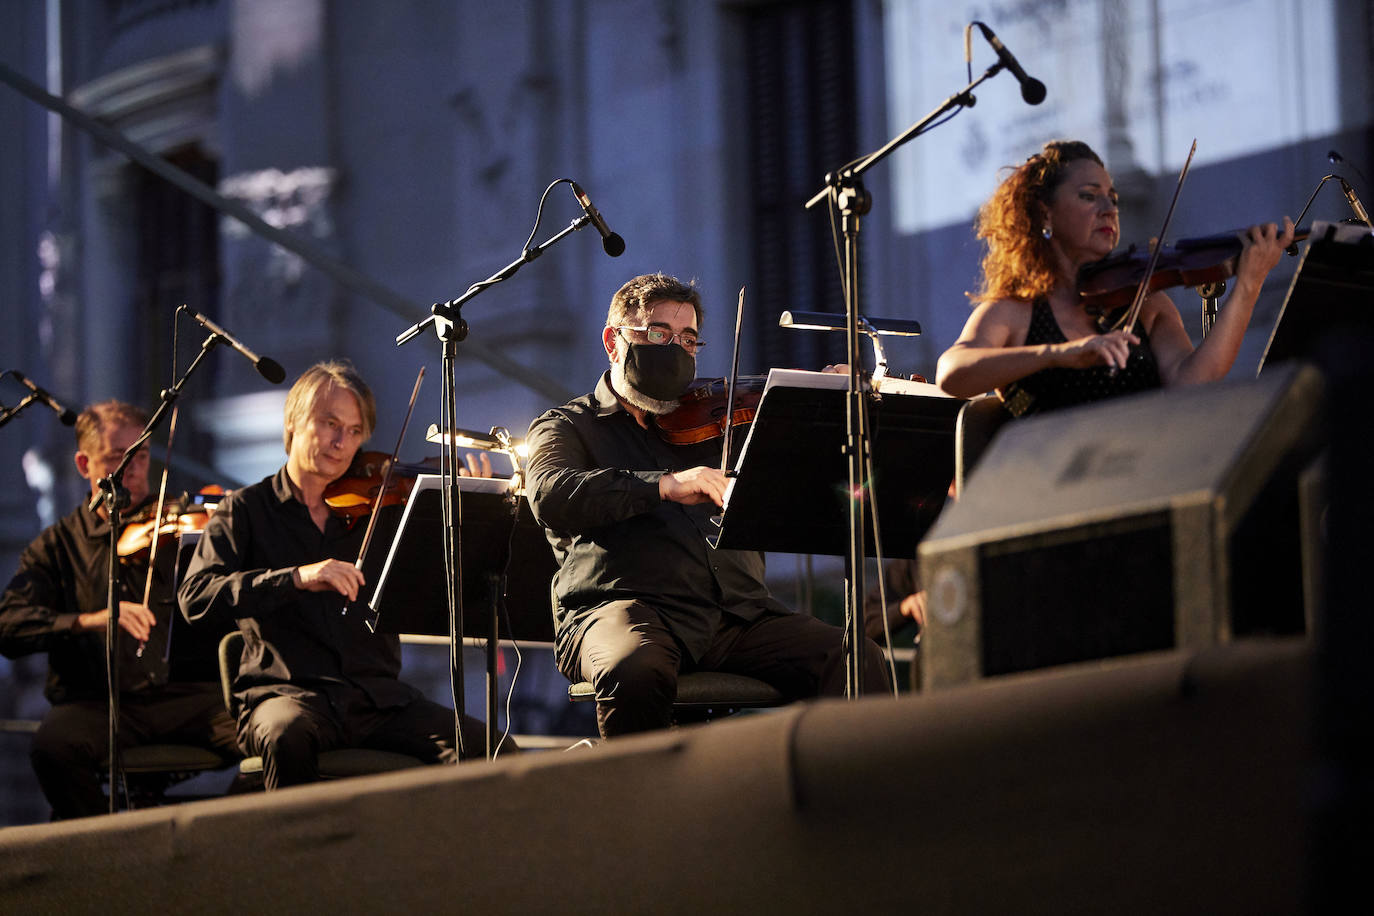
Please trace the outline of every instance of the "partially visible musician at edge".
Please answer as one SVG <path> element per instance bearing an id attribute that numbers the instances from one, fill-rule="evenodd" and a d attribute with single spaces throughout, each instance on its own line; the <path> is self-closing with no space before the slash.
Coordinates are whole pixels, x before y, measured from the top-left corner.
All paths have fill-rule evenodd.
<path id="1" fill-rule="evenodd" d="M 267 790 L 318 780 L 318 753 L 335 748 L 362 747 L 404 753 L 431 764 L 458 760 L 454 712 L 399 679 L 401 656 L 398 636 L 369 631 L 362 612 L 343 613 L 346 602 L 358 599 L 366 583 L 356 563 L 365 528 L 363 522 L 349 527 L 323 501 L 327 486 L 345 474 L 376 425 L 374 394 L 349 362 L 333 361 L 313 365 L 293 384 L 285 402 L 284 435 L 287 462 L 275 475 L 226 495 L 207 525 L 177 596 L 187 620 L 236 619 L 245 639 L 234 691 L 239 704 L 238 741 L 244 752 L 262 757 Z M 464 750 L 469 758 L 485 753 L 485 727 L 478 719 L 462 716 Z M 517 749 L 507 740 L 501 752 Z"/>
<path id="2" fill-rule="evenodd" d="M 937 384 L 951 396 L 970 398 L 998 388 L 1009 410 L 1017 416 L 1063 408 L 1163 386 L 1200 383 L 1221 379 L 1232 368 L 1264 279 L 1293 237 L 1293 223 L 1256 225 L 1245 231 L 1231 291 L 1206 339 L 1195 350 L 1174 303 L 1160 290 L 1145 299 L 1135 333 L 1118 330 L 1103 333 L 1080 301 L 1077 278 L 1081 267 L 1107 257 L 1119 241 L 1117 192 L 1100 158 L 1082 141 L 1052 141 L 1009 174 L 979 211 L 975 231 L 988 245 L 978 289 L 970 296 L 976 305 L 957 341 L 938 359 Z"/>
<path id="3" fill-rule="evenodd" d="M 24 551 L 17 571 L 0 598 L 0 652 L 10 659 L 43 651 L 49 657 L 45 695 L 51 704 L 32 740 L 31 763 L 55 819 L 97 815 L 110 809 L 99 778 L 107 770 L 109 722 L 106 645 L 110 524 L 104 504 L 93 511 L 84 503 L 41 533 Z M 231 759 L 237 757 L 233 724 L 222 704 L 214 649 L 183 632 L 172 638 L 175 603 L 171 582 L 172 551 L 160 551 L 150 584 L 148 560 L 129 557 L 118 565 L 120 713 L 118 739 L 121 748 L 164 742 L 205 747 Z M 75 464 L 93 497 L 101 492 L 99 482 L 115 469 L 126 451 L 139 437 L 149 417 L 142 409 L 114 399 L 88 406 L 77 418 Z M 122 480 L 131 498 L 130 514 L 154 500 L 148 483 L 149 457 L 146 445 L 133 455 Z"/>
<path id="4" fill-rule="evenodd" d="M 764 580 L 764 555 L 758 551 L 712 550 L 705 538 L 715 530 L 710 518 L 722 504 L 727 479 L 720 469 L 722 438 L 691 444 L 673 444 L 660 435 L 653 418 L 673 411 L 694 377 L 702 316 L 701 296 L 695 287 L 660 273 L 632 278 L 613 295 L 600 342 L 610 364 L 593 392 L 543 414 L 531 426 L 527 440 L 530 451 L 526 489 L 534 515 L 546 529 L 560 566 L 554 580 L 556 665 L 571 681 L 589 680 L 595 688 L 599 731 L 604 738 L 668 726 L 680 672 L 719 670 L 754 676 L 771 684 L 790 699 L 843 693 L 845 664 L 841 629 L 788 609 L 770 594 Z M 865 639 L 861 685 L 867 693 L 889 690 L 881 650 Z"/>

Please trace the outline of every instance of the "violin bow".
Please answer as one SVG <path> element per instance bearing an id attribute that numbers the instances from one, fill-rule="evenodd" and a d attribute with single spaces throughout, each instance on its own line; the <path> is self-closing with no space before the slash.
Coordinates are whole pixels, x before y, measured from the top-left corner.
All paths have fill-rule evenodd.
<path id="1" fill-rule="evenodd" d="M 365 556 L 375 529 L 380 503 L 391 482 L 393 472 L 413 411 L 425 372 L 423 365 L 418 373 L 395 447 L 384 469 L 380 486 L 373 498 L 368 522 L 354 568 L 361 570 L 364 562 Z M 345 602 L 342 613 L 347 614 L 349 602 Z"/>
<path id="2" fill-rule="evenodd" d="M 1132 303 L 1128 311 L 1110 330 L 1122 330 L 1132 334 L 1149 289 L 1149 283 L 1157 264 L 1164 238 L 1169 226 L 1194 154 L 1196 150 L 1197 142 L 1195 137 L 1180 174 L 1174 193 L 1159 233 L 1153 246 L 1150 257 Z"/>
<path id="3" fill-rule="evenodd" d="M 143 606 L 147 608 L 151 595 L 151 582 L 156 561 L 161 528 L 166 502 L 166 494 L 173 443 L 179 412 L 179 404 L 173 404 L 169 421 L 166 459 L 162 470 L 149 551 L 148 567 L 142 601 Z M 135 657 L 142 658 L 146 645 L 146 640 L 140 641 Z M 170 651 L 170 638 L 167 645 Z"/>
<path id="4" fill-rule="evenodd" d="M 746 287 L 742 286 L 739 292 L 735 327 L 731 373 L 727 381 L 727 394 L 726 411 L 724 415 L 725 427 L 723 434 L 723 449 L 721 461 L 721 473 L 728 475 L 729 471 L 728 463 L 731 449 L 733 428 L 733 411 L 737 384 L 742 322 Z"/>

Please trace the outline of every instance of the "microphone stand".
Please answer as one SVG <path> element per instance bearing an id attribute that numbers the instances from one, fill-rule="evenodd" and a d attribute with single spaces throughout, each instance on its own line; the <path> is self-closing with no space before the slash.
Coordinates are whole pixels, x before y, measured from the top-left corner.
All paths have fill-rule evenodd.
<path id="1" fill-rule="evenodd" d="M 20 414 L 25 408 L 39 400 L 39 394 L 30 392 L 13 407 L 7 407 L 0 403 L 0 428 L 5 425 Z M 0 374 L 0 379 L 16 374 L 15 370 L 6 370 Z"/>
<path id="2" fill-rule="evenodd" d="M 844 240 L 844 266 L 843 289 L 846 318 L 846 354 L 849 368 L 846 411 L 846 455 L 848 460 L 849 510 L 849 540 L 846 558 L 846 697 L 856 699 L 862 694 L 862 649 L 865 637 L 863 621 L 865 542 L 870 481 L 866 474 L 871 449 L 865 409 L 866 380 L 861 377 L 859 314 L 859 261 L 858 238 L 861 216 L 869 212 L 873 201 L 860 180 L 862 175 L 905 143 L 926 131 L 939 117 L 977 104 L 971 90 L 1004 69 L 1001 60 L 915 124 L 874 152 L 824 177 L 826 186 L 804 205 L 808 210 L 825 200 L 841 214 Z"/>
<path id="3" fill-rule="evenodd" d="M 21 413 L 24 409 L 37 400 L 37 395 L 30 394 L 17 403 L 13 408 L 5 407 L 0 404 L 0 427 L 2 427 Z"/>
<path id="4" fill-rule="evenodd" d="M 93 510 L 103 503 L 110 523 L 107 570 L 107 600 L 106 651 L 108 706 L 109 794 L 109 813 L 115 813 L 120 782 L 118 737 L 120 684 L 118 642 L 120 608 L 119 603 L 119 569 L 118 542 L 122 527 L 120 514 L 129 504 L 130 496 L 123 484 L 124 471 L 139 449 L 149 440 L 179 396 L 184 386 L 215 344 L 228 342 L 222 335 L 213 332 L 204 342 L 201 350 L 172 388 L 160 392 L 161 402 L 138 438 L 125 452 L 116 468 L 98 483 L 100 492 L 92 497 L 88 507 Z"/>
<path id="5" fill-rule="evenodd" d="M 445 584 L 448 603 L 451 688 L 455 717 L 455 735 L 460 761 L 466 757 L 461 718 L 465 708 L 462 651 L 463 647 L 460 497 L 457 482 L 458 473 L 455 369 L 458 343 L 467 338 L 469 327 L 461 315 L 462 306 L 484 290 L 511 277 L 525 264 L 536 259 L 547 249 L 565 237 L 591 224 L 591 217 L 584 215 L 572 221 L 570 225 L 541 244 L 525 249 L 520 257 L 490 277 L 471 286 L 459 298 L 431 305 L 431 315 L 396 336 L 396 346 L 403 346 L 432 325 L 441 343 L 441 421 L 444 446 L 441 463 L 441 479 Z M 489 760 L 495 749 L 490 737 L 495 723 L 489 721 L 487 755 Z"/>

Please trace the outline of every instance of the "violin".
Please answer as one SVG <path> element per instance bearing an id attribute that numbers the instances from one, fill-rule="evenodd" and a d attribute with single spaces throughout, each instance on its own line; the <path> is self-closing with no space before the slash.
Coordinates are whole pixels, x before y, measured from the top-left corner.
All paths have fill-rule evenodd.
<path id="1" fill-rule="evenodd" d="M 436 456 L 415 464 L 392 463 L 392 455 L 377 451 L 363 451 L 358 453 L 349 471 L 326 487 L 323 494 L 324 503 L 350 528 L 358 521 L 371 515 L 375 510 L 386 506 L 403 505 L 413 489 L 416 476 L 423 473 L 433 473 L 439 466 L 440 457 Z M 388 466 L 391 472 L 390 479 L 386 479 Z"/>
<path id="2" fill-rule="evenodd" d="M 695 379 L 679 400 L 679 407 L 670 413 L 654 416 L 653 421 L 665 441 L 678 445 L 696 444 L 724 436 L 726 427 L 725 417 L 728 393 L 727 380 L 723 378 Z M 745 427 L 752 423 L 767 382 L 767 376 L 742 376 L 737 380 L 736 401 L 731 413 L 730 426 Z M 927 382 L 926 377 L 913 373 L 909 377 L 912 381 Z"/>
<path id="3" fill-rule="evenodd" d="M 746 426 L 753 421 L 767 381 L 767 376 L 743 376 L 737 379 L 734 405 L 727 423 L 728 380 L 723 378 L 695 379 L 679 400 L 679 407 L 669 413 L 654 416 L 653 420 L 664 440 L 674 445 L 691 445 L 723 437 L 730 426 Z"/>
<path id="4" fill-rule="evenodd" d="M 151 503 L 129 518 L 117 542 L 117 553 L 122 562 L 131 563 L 149 562 L 155 542 L 161 547 L 169 546 L 172 540 L 183 534 L 202 531 L 224 492 L 222 487 L 210 486 L 202 489 L 195 498 L 188 495 L 166 502 L 160 519 L 157 518 L 156 503 Z"/>
<path id="5" fill-rule="evenodd" d="M 1234 276 L 1239 257 L 1244 248 L 1239 231 L 1229 233 L 1179 240 L 1175 245 L 1161 247 L 1155 269 L 1150 276 L 1147 294 L 1174 287 L 1185 286 L 1198 287 L 1221 282 Z M 1124 252 L 1081 267 L 1078 278 L 1080 300 L 1090 314 L 1104 314 L 1130 305 L 1144 277 L 1152 252 L 1151 247 L 1132 244 Z M 1295 229 L 1294 243 L 1310 236 L 1310 228 Z"/>

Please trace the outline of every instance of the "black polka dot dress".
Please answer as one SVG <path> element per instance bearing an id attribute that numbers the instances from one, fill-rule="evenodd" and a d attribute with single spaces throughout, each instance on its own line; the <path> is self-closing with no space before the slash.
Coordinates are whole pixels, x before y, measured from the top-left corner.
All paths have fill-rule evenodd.
<path id="1" fill-rule="evenodd" d="M 1163 386 L 1146 331 L 1139 327 L 1134 331 L 1142 344 L 1133 347 L 1125 369 L 1113 376 L 1106 365 L 1086 369 L 1052 368 L 1041 370 L 1020 380 L 1002 391 L 1003 403 L 1013 415 L 1019 417 L 1052 411 L 1158 388 Z M 1026 344 L 1062 343 L 1068 341 L 1055 319 L 1048 299 L 1034 302 Z"/>

